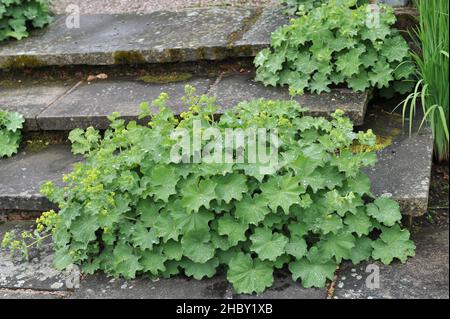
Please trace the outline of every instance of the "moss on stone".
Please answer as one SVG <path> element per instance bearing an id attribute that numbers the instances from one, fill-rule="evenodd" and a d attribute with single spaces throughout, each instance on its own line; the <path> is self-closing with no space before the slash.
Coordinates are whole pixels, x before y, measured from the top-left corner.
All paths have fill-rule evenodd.
<path id="1" fill-rule="evenodd" d="M 32 68 L 39 68 L 45 66 L 45 64 L 41 61 L 34 57 L 30 56 L 23 55 L 8 59 L 8 60 L 0 65 L 0 68 L 9 69 L 13 69 Z"/>
<path id="2" fill-rule="evenodd" d="M 354 143 L 351 148 L 354 153 L 361 153 L 366 152 L 379 151 L 384 149 L 390 146 L 393 142 L 396 136 L 397 136 L 401 133 L 401 129 L 395 128 L 394 127 L 388 136 L 384 136 L 378 135 L 376 137 L 376 141 L 375 145 L 372 146 L 362 145 L 358 143 Z"/>
<path id="3" fill-rule="evenodd" d="M 60 144 L 66 142 L 66 137 L 59 133 L 41 132 L 36 132 L 24 138 L 24 151 L 31 153 L 35 153 L 44 150 L 50 146 L 48 145 Z"/>
<path id="4" fill-rule="evenodd" d="M 146 62 L 145 59 L 141 53 L 137 51 L 115 51 L 113 55 L 115 64 L 124 64 L 131 65 L 142 64 Z"/>
<path id="5" fill-rule="evenodd" d="M 186 81 L 192 78 L 192 74 L 188 73 L 180 73 L 174 72 L 172 73 L 168 73 L 151 75 L 147 75 L 139 77 L 138 80 L 146 83 L 159 84 L 169 83 L 180 82 Z"/>
<path id="6" fill-rule="evenodd" d="M 228 36 L 227 43 L 227 48 L 233 48 L 235 42 L 236 42 L 241 39 L 243 34 L 249 30 L 258 20 L 262 14 L 263 10 L 261 8 L 257 8 L 254 14 L 250 16 L 243 19 L 242 27 L 239 29 L 233 32 Z"/>
<path id="7" fill-rule="evenodd" d="M 10 80 L 1 80 L 0 83 L 0 88 L 14 88 L 18 86 L 19 84 L 18 82 Z"/>

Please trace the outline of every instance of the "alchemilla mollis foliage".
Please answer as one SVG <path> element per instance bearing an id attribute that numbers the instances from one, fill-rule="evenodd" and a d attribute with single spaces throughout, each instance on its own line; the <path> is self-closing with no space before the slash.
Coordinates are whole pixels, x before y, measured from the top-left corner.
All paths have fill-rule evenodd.
<path id="1" fill-rule="evenodd" d="M 127 124 L 116 113 L 110 117 L 111 127 L 102 135 L 92 128 L 86 130 L 76 129 L 70 133 L 74 153 L 85 155 L 85 162 L 76 164 L 72 172 L 64 177 L 66 187 L 60 188 L 49 182 L 42 187 L 42 192 L 61 209 L 59 213 L 47 212 L 40 219 L 31 240 L 52 236 L 56 251 L 54 263 L 59 270 L 78 263 L 87 275 L 100 269 L 111 276 L 120 276 L 130 279 L 140 275 L 168 278 L 180 274 L 199 279 L 213 276 L 218 272 L 225 272 L 237 293 L 260 293 L 273 284 L 275 269 L 287 268 L 304 287 L 323 287 L 343 260 L 350 260 L 355 264 L 373 258 L 388 264 L 397 259 L 403 262 L 416 251 L 408 230 L 401 229 L 399 205 L 391 198 L 372 198 L 369 179 L 360 169 L 376 164 L 376 155 L 371 152 L 352 153 L 352 144 L 374 145 L 375 137 L 371 131 L 355 133 L 351 121 L 338 110 L 330 120 L 305 116 L 306 111 L 294 101 L 280 101 L 258 100 L 241 103 L 217 119 L 213 115 L 216 109 L 213 98 L 205 96 L 195 96 L 193 87 L 186 87 L 185 111 L 179 120 L 165 105 L 169 96 L 162 94 L 152 105 L 160 110 L 146 126 L 131 122 Z M 191 129 L 195 120 L 201 121 L 203 129 L 218 128 L 221 132 L 227 129 L 278 128 L 277 165 L 274 172 L 265 174 L 260 168 L 261 162 L 222 163 L 174 163 L 169 153 L 175 142 L 169 134 L 178 128 Z M 20 250 L 23 245 L 13 233 L 7 233 L 2 246 Z M 143 103 L 141 121 L 149 117 L 149 106 Z"/>
<path id="2" fill-rule="evenodd" d="M 14 39 L 21 40 L 29 35 L 28 29 L 31 26 L 35 28 L 42 28 L 52 20 L 49 14 L 48 4 L 47 0 L 0 0 L 0 41 L 8 39 Z"/>
<path id="3" fill-rule="evenodd" d="M 301 94 L 305 91 L 320 93 L 329 92 L 331 86 L 344 86 L 356 91 L 363 91 L 370 88 L 386 88 L 392 85 L 397 91 L 404 93 L 410 91 L 412 82 L 405 81 L 411 78 L 414 67 L 409 56 L 409 47 L 399 32 L 392 27 L 396 20 L 392 8 L 384 5 L 373 7 L 368 5 L 356 6 L 358 0 L 330 0 L 297 18 L 291 19 L 289 24 L 278 28 L 272 35 L 272 45 L 258 54 L 254 62 L 257 67 L 257 80 L 271 86 L 288 86 L 293 94 Z"/>
<path id="4" fill-rule="evenodd" d="M 20 143 L 22 135 L 21 134 L 21 130 L 23 126 L 24 120 L 23 116 L 16 112 L 5 111 L 0 109 L 0 157 L 9 157 L 16 153 L 17 153 Z"/>

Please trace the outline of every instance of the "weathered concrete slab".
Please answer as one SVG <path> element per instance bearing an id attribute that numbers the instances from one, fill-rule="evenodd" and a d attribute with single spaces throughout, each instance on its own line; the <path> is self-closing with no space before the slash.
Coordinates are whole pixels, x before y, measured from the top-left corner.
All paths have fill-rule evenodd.
<path id="1" fill-rule="evenodd" d="M 61 184 L 62 175 L 70 171 L 73 163 L 79 161 L 80 157 L 74 157 L 70 151 L 70 146 L 56 145 L 51 145 L 44 150 L 34 153 L 30 153 L 22 152 L 15 156 L 7 159 L 0 159 L 0 210 L 44 211 L 53 207 L 39 192 L 40 186 L 48 180 L 53 181 L 57 184 Z"/>
<path id="2" fill-rule="evenodd" d="M 37 117 L 39 127 L 44 130 L 70 130 L 78 127 L 83 128 L 93 126 L 99 129 L 106 129 L 110 123 L 107 118 L 110 114 L 116 111 L 120 113 L 125 120 L 136 119 L 140 112 L 139 104 L 143 102 L 149 102 L 150 106 L 153 100 L 157 99 L 162 92 L 169 94 L 170 98 L 167 104 L 177 115 L 187 110 L 180 99 L 185 93 L 185 86 L 188 84 L 197 87 L 197 94 L 205 94 L 215 79 L 202 78 L 200 79 L 192 79 L 185 82 L 180 82 L 164 84 L 158 84 L 146 83 L 138 81 L 102 81 L 83 84 L 69 94 L 56 102 L 41 113 Z"/>
<path id="3" fill-rule="evenodd" d="M 176 277 L 168 279 L 151 280 L 149 277 L 140 277 L 134 280 L 130 280 L 109 278 L 102 274 L 97 274 L 92 276 L 88 276 L 80 282 L 80 289 L 77 289 L 70 298 L 79 299 L 157 299 L 224 299 L 231 298 L 232 294 L 232 289 L 224 278 L 219 276 L 199 281 Z"/>
<path id="4" fill-rule="evenodd" d="M 81 282 L 80 287 L 69 297 L 76 299 L 101 299 L 105 298 L 122 299 L 227 299 L 282 299 L 286 298 L 297 299 L 325 299 L 327 294 L 326 289 L 303 289 L 299 283 L 295 283 L 285 275 L 281 276 L 276 276 L 274 286 L 260 295 L 241 295 L 235 294 L 233 288 L 227 281 L 224 275 L 218 275 L 210 279 L 204 279 L 200 281 L 181 277 L 175 277 L 167 279 L 152 280 L 146 277 L 142 277 L 129 281 L 122 279 L 107 278 L 104 274 L 98 274 L 84 278 Z"/>
<path id="5" fill-rule="evenodd" d="M 407 121 L 403 129 L 402 118 L 400 114 L 391 114 L 381 108 L 375 108 L 369 112 L 364 129 L 372 128 L 374 133 L 380 136 L 380 142 L 387 147 L 378 152 L 378 162 L 375 167 L 367 170 L 367 172 L 372 181 L 372 190 L 375 195 L 390 195 L 400 202 L 403 215 L 420 216 L 426 213 L 428 205 L 433 149 L 433 140 L 431 132 L 428 128 L 423 129 L 419 134 L 413 134 L 410 138 L 407 127 L 410 126 Z M 418 124 L 420 123 L 415 123 L 413 132 L 417 132 Z"/>
<path id="6" fill-rule="evenodd" d="M 264 38 L 257 34 L 257 40 L 253 40 L 252 33 L 244 37 L 245 32 L 258 22 L 261 9 L 216 7 L 204 9 L 192 9 L 175 12 L 162 11 L 146 14 L 82 15 L 80 19 L 80 28 L 67 28 L 66 17 L 60 16 L 47 28 L 35 32 L 28 38 L 21 41 L 11 41 L 0 46 L 0 68 L 35 67 L 53 65 L 105 65 L 151 63 L 194 61 L 199 60 L 219 60 L 231 57 L 253 56 L 258 50 L 252 48 L 255 41 L 260 44 L 270 44 L 270 34 L 276 26 L 272 23 L 261 23 L 269 29 L 264 31 Z M 234 45 L 238 40 L 239 46 Z"/>
<path id="7" fill-rule="evenodd" d="M 6 289 L 0 289 L 0 299 L 20 300 L 25 299 L 50 299 L 48 300 L 55 299 L 63 299 L 67 298 L 70 294 L 70 292 L 59 292 L 37 291 L 29 289 L 20 289 L 16 290 Z"/>
<path id="8" fill-rule="evenodd" d="M 19 259 L 11 257 L 9 253 L 4 250 L 0 250 L 0 289 L 28 289 L 48 291 L 63 291 L 73 289 L 78 287 L 80 278 L 80 272 L 78 266 L 63 272 L 58 271 L 52 267 L 53 257 L 53 253 L 51 241 L 46 241 L 41 249 L 32 249 L 30 252 L 30 261 L 23 261 Z M 15 230 L 19 232 L 31 229 L 33 223 L 27 222 L 11 222 L 0 225 L 0 238 L 3 238 L 4 232 Z"/>
<path id="9" fill-rule="evenodd" d="M 253 23 L 248 23 L 247 26 L 248 30 L 243 33 L 240 39 L 236 39 L 233 43 L 233 46 L 244 48 L 248 48 L 253 50 L 252 56 L 257 54 L 262 49 L 269 46 L 272 32 L 276 30 L 279 27 L 289 23 L 289 18 L 283 12 L 284 9 L 279 7 L 272 7 L 259 10 L 254 18 Z"/>
<path id="10" fill-rule="evenodd" d="M 442 228 L 430 227 L 422 230 L 416 234 L 412 236 L 417 246 L 416 257 L 409 259 L 405 264 L 395 263 L 389 266 L 383 265 L 377 262 L 372 264 L 379 267 L 379 288 L 368 288 L 366 284 L 367 277 L 373 274 L 373 269 L 366 270 L 368 263 L 364 263 L 358 266 L 345 265 L 341 268 L 335 290 L 334 298 L 343 299 L 449 299 L 449 231 L 448 224 L 446 228 Z M 372 282 L 370 277 L 368 281 Z"/>
<path id="11" fill-rule="evenodd" d="M 328 116 L 337 109 L 342 109 L 354 122 L 357 126 L 363 124 L 365 114 L 370 95 L 367 92 L 363 93 L 356 93 L 346 89 L 333 89 L 330 93 L 314 94 L 306 94 L 295 98 L 301 106 L 310 108 L 310 114 L 316 116 Z M 291 98 L 287 88 L 271 87 L 266 87 L 262 84 L 253 80 L 254 76 L 249 73 L 244 75 L 235 75 L 223 78 L 219 83 L 212 88 L 209 94 L 217 96 L 217 102 L 223 109 L 230 105 L 235 105 L 242 101 L 246 101 L 256 99 L 263 98 L 275 100 L 290 100 Z"/>
<path id="12" fill-rule="evenodd" d="M 0 81 L 0 109 L 4 109 L 18 112 L 24 116 L 26 120 L 24 128 L 26 130 L 37 130 L 38 128 L 36 117 L 40 113 L 51 103 L 70 89 L 71 82 L 52 82 L 44 83 L 37 81 L 23 81 L 19 82 L 5 81 Z"/>

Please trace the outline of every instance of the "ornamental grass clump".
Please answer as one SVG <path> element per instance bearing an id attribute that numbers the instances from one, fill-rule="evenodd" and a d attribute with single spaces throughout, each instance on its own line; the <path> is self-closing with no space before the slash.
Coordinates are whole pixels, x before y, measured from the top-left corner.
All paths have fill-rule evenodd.
<path id="1" fill-rule="evenodd" d="M 449 155 L 449 76 L 449 3 L 445 0 L 438 0 L 428 1 L 416 0 L 415 4 L 420 14 L 420 22 L 418 27 L 411 35 L 415 40 L 420 52 L 412 52 L 413 58 L 417 66 L 416 75 L 417 82 L 414 92 L 409 95 L 403 104 L 403 115 L 410 118 L 410 131 L 411 133 L 414 117 L 420 107 L 424 117 L 422 124 L 426 122 L 429 124 L 432 130 L 435 144 L 435 156 L 438 161 L 449 161 Z"/>
<path id="2" fill-rule="evenodd" d="M 148 125 L 140 125 L 133 121 L 127 124 L 116 114 L 111 115 L 111 126 L 103 135 L 92 128 L 70 132 L 74 153 L 84 154 L 86 162 L 76 164 L 72 172 L 64 177 L 66 187 L 57 187 L 51 181 L 42 186 L 42 193 L 60 208 L 58 213 L 51 211 L 38 221 L 37 235 L 41 238 L 51 233 L 56 252 L 54 263 L 59 270 L 75 264 L 81 265 L 83 272 L 89 275 L 100 270 L 111 276 L 130 279 L 140 275 L 166 278 L 181 274 L 198 279 L 214 276 L 217 272 L 224 272 L 237 293 L 260 293 L 273 284 L 274 270 L 288 268 L 294 280 L 299 280 L 304 287 L 324 287 L 328 278 L 332 279 L 337 266 L 345 259 L 357 264 L 371 258 L 390 264 L 395 259 L 405 262 L 408 257 L 414 255 L 415 247 L 408 232 L 400 226 L 401 215 L 398 202 L 386 197 L 373 198 L 370 190 L 371 182 L 361 169 L 376 164 L 376 154 L 371 152 L 352 153 L 352 144 L 373 145 L 376 138 L 371 131 L 354 133 L 352 122 L 337 110 L 330 120 L 305 115 L 306 110 L 293 101 L 270 101 L 264 99 L 241 103 L 217 119 L 215 101 L 208 96 L 195 96 L 193 87 L 187 87 L 184 107 L 187 111 L 178 118 L 166 107 L 168 96 L 164 93 L 152 105 L 160 111 L 150 118 L 149 104 L 142 104 L 141 120 L 148 119 Z M 264 156 L 256 156 L 256 161 L 251 161 L 252 153 L 239 147 L 227 151 L 234 161 L 210 160 L 216 156 L 209 147 L 222 144 L 222 133 L 253 132 L 254 129 L 270 130 L 272 135 L 257 147 Z M 189 132 L 180 139 L 195 141 L 195 129 L 201 126 L 201 162 L 198 153 L 177 157 L 174 151 L 179 142 L 181 132 Z M 9 233 L 3 243 L 4 248 L 20 247 L 19 240 Z M 268 153 L 271 161 L 262 161 Z"/>

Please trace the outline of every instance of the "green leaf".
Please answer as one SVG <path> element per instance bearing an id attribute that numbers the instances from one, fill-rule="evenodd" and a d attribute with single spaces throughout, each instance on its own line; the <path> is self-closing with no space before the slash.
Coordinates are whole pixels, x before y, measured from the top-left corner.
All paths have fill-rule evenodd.
<path id="1" fill-rule="evenodd" d="M 159 272 L 163 272 L 166 270 L 165 263 L 167 259 L 167 257 L 166 256 L 162 254 L 162 251 L 160 247 L 158 249 L 150 250 L 152 251 L 147 250 L 142 253 L 142 257 L 140 261 L 140 262 L 143 267 L 142 271 L 143 270 L 144 272 L 148 272 L 152 275 L 156 275 L 155 276 L 159 274 Z"/>
<path id="2" fill-rule="evenodd" d="M 301 238 L 295 237 L 294 237 L 289 240 L 289 244 L 288 242 L 285 247 L 286 254 L 287 252 L 290 256 L 291 255 L 297 259 L 301 259 L 302 258 L 306 255 L 307 251 L 307 244 L 305 240 Z"/>
<path id="3" fill-rule="evenodd" d="M 198 181 L 197 179 L 193 179 L 189 184 L 185 185 L 181 190 L 182 197 L 180 202 L 183 207 L 185 207 L 188 212 L 197 212 L 202 206 L 206 208 L 210 208 L 210 203 L 216 196 L 215 190 L 217 183 L 210 179 L 206 179 Z"/>
<path id="4" fill-rule="evenodd" d="M 71 265 L 73 264 L 73 261 L 70 254 L 69 255 L 69 251 L 68 247 L 64 247 L 56 250 L 53 259 L 53 266 L 58 270 L 62 270 L 66 269 Z"/>
<path id="5" fill-rule="evenodd" d="M 375 200 L 374 203 L 371 203 L 366 206 L 367 215 L 374 218 L 379 222 L 387 226 L 394 226 L 397 222 L 401 220 L 402 216 L 400 212 L 400 207 L 398 203 L 394 200 L 390 198 L 384 197 L 380 197 Z"/>
<path id="6" fill-rule="evenodd" d="M 248 189 L 247 184 L 246 186 L 247 178 L 243 175 L 236 173 L 232 173 L 234 174 L 229 174 L 225 176 L 221 176 L 213 178 L 214 182 L 217 184 L 216 189 L 217 199 L 225 201 L 227 203 L 234 199 L 239 201 L 243 198 L 243 193 L 247 193 Z"/>
<path id="7" fill-rule="evenodd" d="M 299 184 L 300 181 L 298 177 L 294 177 L 289 175 L 283 176 L 276 176 L 270 177 L 268 181 L 261 185 L 262 194 L 267 200 L 272 211 L 276 211 L 278 207 L 282 208 L 285 214 L 289 214 L 289 208 L 294 204 L 300 204 L 300 195 L 304 193 L 305 189 L 301 186 Z"/>
<path id="8" fill-rule="evenodd" d="M 402 37 L 399 35 L 394 37 L 386 39 L 383 44 L 383 48 L 380 53 L 386 58 L 388 62 L 395 62 L 393 61 L 401 62 L 408 56 L 409 52 L 409 47 Z"/>
<path id="9" fill-rule="evenodd" d="M 362 262 L 367 260 L 371 257 L 373 249 L 372 246 L 372 241 L 370 238 L 366 237 L 362 237 L 356 239 L 355 247 L 352 248 L 351 253 L 351 258 L 352 263 L 356 265 Z"/>
<path id="10" fill-rule="evenodd" d="M 177 193 L 176 186 L 180 178 L 180 176 L 174 167 L 172 167 L 160 164 L 153 167 L 149 175 L 149 183 L 151 188 L 149 194 L 154 195 L 156 199 L 168 202 L 168 198 L 172 195 Z"/>
<path id="11" fill-rule="evenodd" d="M 252 198 L 251 196 L 246 196 L 239 202 L 236 205 L 235 217 L 240 220 L 241 220 L 243 224 L 250 224 L 257 225 L 264 220 L 265 216 L 270 213 L 267 200 L 264 196 L 256 195 Z"/>
<path id="12" fill-rule="evenodd" d="M 23 124 L 25 121 L 24 117 L 20 114 L 16 112 L 7 112 L 6 115 L 6 119 L 5 117 L 6 122 L 4 125 L 6 129 L 6 130 L 10 131 L 15 132 L 23 128 Z"/>
<path id="13" fill-rule="evenodd" d="M 173 240 L 168 240 L 163 246 L 163 254 L 170 260 L 180 261 L 181 260 L 183 255 L 181 243 Z"/>
<path id="14" fill-rule="evenodd" d="M 126 279 L 132 279 L 136 277 L 136 272 L 142 270 L 143 268 L 139 261 L 140 257 L 135 255 L 134 255 L 132 247 L 124 243 L 119 243 L 114 249 L 112 259 L 113 257 L 112 263 L 113 262 L 115 269 L 117 273 L 122 275 Z"/>
<path id="15" fill-rule="evenodd" d="M 210 242 L 210 234 L 203 230 L 198 230 L 194 231 L 191 231 L 187 233 L 182 237 L 181 242 L 183 254 L 194 262 L 199 263 L 204 263 L 213 258 L 214 256 L 215 250 L 213 246 Z"/>
<path id="16" fill-rule="evenodd" d="M 348 52 L 339 56 L 338 57 L 336 63 L 336 70 L 340 72 L 347 77 L 351 77 L 359 72 L 359 68 L 362 63 L 359 58 L 363 53 L 365 49 L 359 48 L 355 48 L 357 49 L 352 49 Z"/>
<path id="17" fill-rule="evenodd" d="M 395 258 L 399 259 L 402 263 L 406 262 L 407 258 L 415 256 L 415 250 L 416 246 L 410 239 L 410 235 L 409 231 L 405 229 L 401 229 L 397 223 L 395 226 L 389 228 L 385 227 L 382 227 L 382 235 L 381 233 L 380 238 L 372 243 L 373 250 L 372 257 L 377 260 L 381 260 L 384 264 L 388 265 L 392 263 Z"/>
<path id="18" fill-rule="evenodd" d="M 292 273 L 292 277 L 294 281 L 295 281 L 301 278 L 302 286 L 306 288 L 316 287 L 321 288 L 325 287 L 327 279 L 333 280 L 334 276 L 337 266 L 334 262 L 330 261 L 325 261 L 320 257 L 316 246 L 310 249 L 310 250 L 307 256 L 299 260 L 289 263 L 289 269 Z"/>
<path id="19" fill-rule="evenodd" d="M 218 219 L 218 231 L 219 235 L 223 236 L 227 236 L 228 240 L 232 245 L 236 245 L 240 241 L 246 241 L 246 236 L 245 234 L 248 228 L 248 224 L 243 223 L 237 220 L 230 215 L 226 215 Z"/>
<path id="20" fill-rule="evenodd" d="M 354 246 L 355 248 L 355 239 L 351 233 L 347 233 L 343 232 L 338 234 L 329 234 L 323 237 L 323 239 L 319 242 L 318 246 L 322 254 L 330 259 L 334 257 L 339 264 L 343 259 L 351 259 L 351 251 Z"/>
<path id="21" fill-rule="evenodd" d="M 273 270 L 271 264 L 257 259 L 252 259 L 251 256 L 243 253 L 239 253 L 230 260 L 227 275 L 228 281 L 232 283 L 234 288 L 237 293 L 244 293 L 248 294 L 253 293 L 262 293 L 265 289 L 273 284 Z"/>
<path id="22" fill-rule="evenodd" d="M 348 230 L 353 233 L 355 233 L 359 236 L 368 235 L 372 229 L 373 225 L 371 220 L 367 215 L 364 209 L 359 209 L 357 213 L 355 214 L 348 214 L 345 218 L 344 223 L 348 226 Z"/>
<path id="23" fill-rule="evenodd" d="M 195 263 L 188 259 L 184 259 L 181 264 L 185 271 L 185 273 L 188 277 L 192 277 L 197 280 L 200 280 L 206 277 L 209 278 L 213 277 L 216 273 L 216 269 L 219 265 L 219 261 L 218 258 L 214 258 L 204 263 Z"/>
<path id="24" fill-rule="evenodd" d="M 132 234 L 132 242 L 134 247 L 138 247 L 143 250 L 147 249 L 152 250 L 154 245 L 159 244 L 159 238 L 156 233 L 156 231 L 154 228 L 148 229 L 146 227 L 143 223 L 138 223 L 133 227 Z"/>
<path id="25" fill-rule="evenodd" d="M 265 260 L 274 261 L 280 256 L 285 253 L 285 248 L 288 242 L 288 238 L 279 233 L 272 233 L 271 229 L 265 228 L 257 228 L 254 233 L 250 237 L 252 244 L 250 249 L 258 254 L 258 256 L 261 260 Z"/>
<path id="26" fill-rule="evenodd" d="M 155 233 L 158 237 L 162 238 L 164 242 L 166 242 L 171 239 L 177 241 L 180 234 L 180 230 L 178 226 L 179 226 L 174 219 L 168 212 L 164 212 L 157 217 L 154 226 Z"/>

